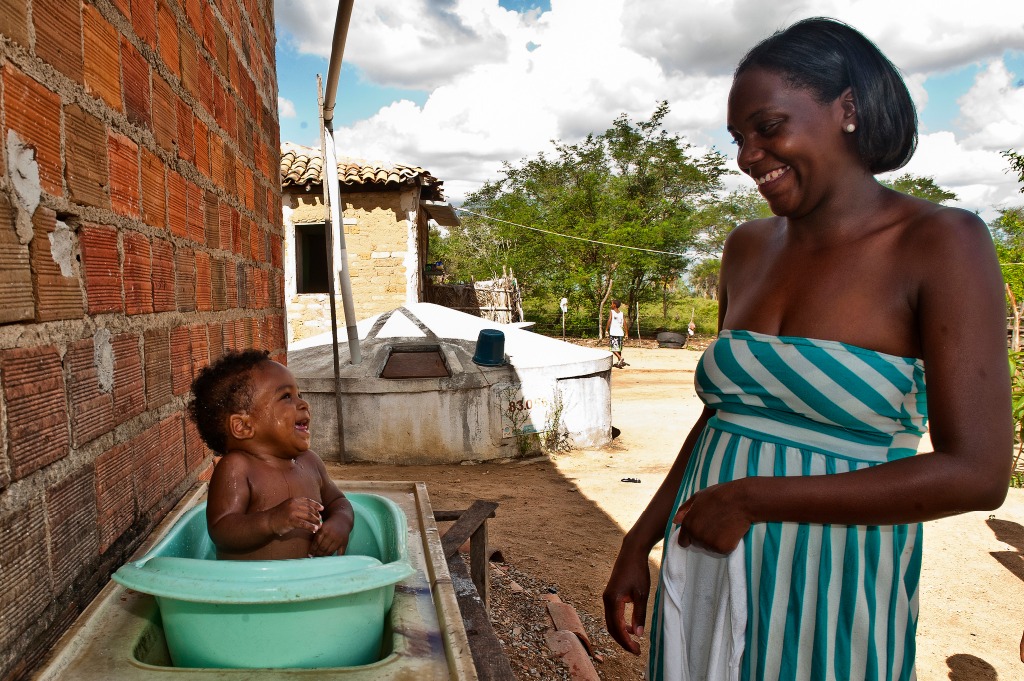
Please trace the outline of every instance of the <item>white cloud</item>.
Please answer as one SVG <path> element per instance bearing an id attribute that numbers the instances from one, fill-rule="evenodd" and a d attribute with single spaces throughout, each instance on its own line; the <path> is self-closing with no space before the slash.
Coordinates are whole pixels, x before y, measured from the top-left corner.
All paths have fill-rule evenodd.
<path id="1" fill-rule="evenodd" d="M 996 209 L 1024 205 L 1024 195 L 1018 193 L 1019 185 L 1014 177 L 1006 172 L 1008 164 L 997 151 L 967 147 L 956 139 L 952 132 L 944 131 L 921 136 L 917 151 L 906 167 L 882 177 L 886 179 L 904 173 L 933 177 L 937 184 L 956 193 L 959 199 L 949 204 L 980 213 L 983 219 L 990 221 L 997 216 Z"/>
<path id="2" fill-rule="evenodd" d="M 296 118 L 297 114 L 295 106 L 293 102 L 285 98 L 278 96 L 278 110 L 280 118 Z"/>
<path id="3" fill-rule="evenodd" d="M 958 101 L 961 114 L 960 123 L 968 133 L 964 143 L 967 147 L 1000 150 L 1024 147 L 1024 88 L 1016 83 L 1016 75 L 1009 72 L 1002 60 L 991 62 L 976 78 L 972 87 Z"/>
<path id="4" fill-rule="evenodd" d="M 919 110 L 929 106 L 928 76 L 979 63 L 987 65 L 960 102 L 959 138 L 942 130 L 922 137 L 918 154 L 905 171 L 930 176 L 959 194 L 963 206 L 983 211 L 1024 201 L 997 150 L 1024 146 L 1024 96 L 1000 59 L 1008 49 L 1024 50 L 1024 2 L 931 0 L 700 0 L 551 0 L 551 11 L 521 14 L 502 9 L 495 0 L 361 0 L 355 3 L 344 60 L 359 67 L 364 78 L 376 84 L 424 90 L 429 93 L 423 106 L 409 101 L 394 102 L 369 117 L 337 130 L 338 153 L 421 165 L 444 181 L 449 197 L 459 200 L 487 179 L 497 179 L 503 161 L 515 161 L 549 149 L 552 138 L 574 143 L 590 132 L 603 132 L 621 112 L 636 120 L 646 119 L 663 98 L 672 106 L 665 125 L 699 147 L 722 143 L 728 91 L 735 62 L 758 40 L 796 20 L 815 15 L 833 16 L 856 26 L 879 45 L 903 72 Z M 304 52 L 328 56 L 336 5 L 325 8 L 320 0 L 275 0 L 281 39 Z"/>

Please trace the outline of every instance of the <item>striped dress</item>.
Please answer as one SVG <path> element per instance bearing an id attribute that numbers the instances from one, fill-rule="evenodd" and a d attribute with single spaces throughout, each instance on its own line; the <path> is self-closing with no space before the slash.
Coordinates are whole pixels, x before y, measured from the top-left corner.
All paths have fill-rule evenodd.
<path id="1" fill-rule="evenodd" d="M 914 661 L 921 551 L 921 525 L 853 526 L 769 522 L 754 524 L 736 551 L 726 557 L 678 546 L 671 522 L 666 531 L 661 583 L 655 603 L 649 679 L 699 681 L 706 679 L 779 680 L 915 680 Z M 701 399 L 714 411 L 690 458 L 675 507 L 699 489 L 741 477 L 827 475 L 862 469 L 915 454 L 927 421 L 923 363 L 837 342 L 725 329 L 702 357 L 694 379 Z"/>

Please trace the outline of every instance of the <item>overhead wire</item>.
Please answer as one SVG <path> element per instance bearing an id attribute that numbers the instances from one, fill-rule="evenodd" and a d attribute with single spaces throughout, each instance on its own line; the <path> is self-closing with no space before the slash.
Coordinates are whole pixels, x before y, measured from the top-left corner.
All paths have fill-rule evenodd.
<path id="1" fill-rule="evenodd" d="M 500 222 L 525 229 L 570 239 L 607 246 L 651 253 L 669 255 L 684 258 L 688 257 L 685 254 L 681 253 L 636 247 L 613 243 L 560 233 L 536 227 L 529 226 L 490 216 L 460 207 L 455 207 L 456 211 L 463 212 L 489 220 Z"/>

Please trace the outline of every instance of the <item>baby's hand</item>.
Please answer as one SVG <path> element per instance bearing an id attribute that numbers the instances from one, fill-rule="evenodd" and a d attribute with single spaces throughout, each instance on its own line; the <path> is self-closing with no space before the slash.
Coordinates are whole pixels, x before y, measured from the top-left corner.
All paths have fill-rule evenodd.
<path id="1" fill-rule="evenodd" d="M 272 532 L 279 537 L 294 529 L 300 529 L 315 533 L 319 530 L 322 524 L 320 513 L 324 508 L 321 504 L 314 500 L 304 497 L 293 497 L 286 500 L 269 510 L 269 519 Z"/>
<path id="2" fill-rule="evenodd" d="M 344 555 L 346 551 L 350 533 L 352 528 L 351 523 L 345 518 L 332 516 L 325 521 L 315 535 L 310 550 L 312 556 Z"/>

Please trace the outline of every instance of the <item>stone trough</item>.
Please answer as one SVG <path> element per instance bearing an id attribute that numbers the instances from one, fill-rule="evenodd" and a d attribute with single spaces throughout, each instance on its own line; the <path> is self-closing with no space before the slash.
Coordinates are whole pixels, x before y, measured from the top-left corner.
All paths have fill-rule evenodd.
<path id="1" fill-rule="evenodd" d="M 499 324 L 434 304 L 416 302 L 358 323 L 362 363 L 351 365 L 347 341 L 339 343 L 344 450 L 347 460 L 405 464 L 454 463 L 514 458 L 537 450 L 538 439 L 532 435 L 556 431 L 575 447 L 602 446 L 611 440 L 610 380 L 612 355 L 604 349 L 586 348 L 536 334 L 513 325 Z M 312 448 L 325 460 L 342 460 L 342 449 L 338 435 L 331 334 L 324 334 L 292 344 L 287 355 L 289 365 L 312 411 Z M 497 366 L 483 366 L 473 361 L 477 339 L 482 329 L 503 331 L 505 362 Z"/>

